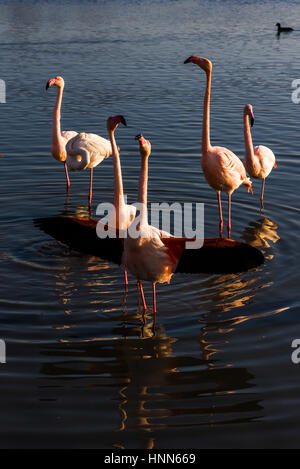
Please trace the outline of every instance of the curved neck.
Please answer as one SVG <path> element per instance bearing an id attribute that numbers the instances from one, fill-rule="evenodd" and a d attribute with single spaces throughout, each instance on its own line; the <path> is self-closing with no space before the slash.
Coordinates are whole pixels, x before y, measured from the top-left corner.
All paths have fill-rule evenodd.
<path id="1" fill-rule="evenodd" d="M 142 157 L 141 160 L 141 167 L 139 183 L 138 200 L 139 204 L 143 205 L 142 206 L 141 211 L 142 209 L 142 213 L 140 214 L 141 218 L 141 223 L 146 224 L 148 224 L 147 202 L 147 198 L 148 176 L 148 158 L 146 157 Z"/>
<path id="2" fill-rule="evenodd" d="M 115 139 L 113 131 L 109 131 L 109 136 L 112 148 L 112 152 L 114 172 L 114 204 L 115 208 L 119 208 L 121 205 L 125 205 L 123 189 L 122 173 L 121 168 L 119 153 Z"/>
<path id="3" fill-rule="evenodd" d="M 204 102 L 203 114 L 202 131 L 202 155 L 203 155 L 209 151 L 211 147 L 210 140 L 210 105 L 211 83 L 211 73 L 212 75 L 211 69 L 208 71 L 206 71 L 206 76 L 207 78 L 205 95 Z"/>
<path id="4" fill-rule="evenodd" d="M 253 161 L 254 157 L 254 153 L 252 139 L 248 115 L 244 112 L 244 131 L 245 151 L 245 158 L 250 161 Z"/>

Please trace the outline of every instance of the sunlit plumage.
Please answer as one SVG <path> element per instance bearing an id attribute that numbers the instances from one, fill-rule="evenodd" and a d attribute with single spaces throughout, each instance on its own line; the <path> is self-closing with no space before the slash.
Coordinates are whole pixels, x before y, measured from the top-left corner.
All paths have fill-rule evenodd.
<path id="1" fill-rule="evenodd" d="M 245 155 L 244 164 L 247 172 L 252 178 L 262 179 L 261 204 L 261 208 L 264 209 L 264 196 L 265 180 L 269 175 L 274 167 L 277 167 L 276 159 L 272 150 L 265 146 L 261 145 L 253 147 L 252 139 L 249 121 L 250 120 L 252 126 L 254 123 L 254 116 L 252 104 L 247 104 L 244 109 L 244 128 L 245 150 Z"/>
<path id="2" fill-rule="evenodd" d="M 242 162 L 233 152 L 224 147 L 212 146 L 210 142 L 210 100 L 211 86 L 212 64 L 208 59 L 196 56 L 191 56 L 184 63 L 192 62 L 205 71 L 207 79 L 204 105 L 202 131 L 202 167 L 204 175 L 209 185 L 217 192 L 219 209 L 220 222 L 219 227 L 220 237 L 222 237 L 223 225 L 223 219 L 221 201 L 221 192 L 226 192 L 228 195 L 228 236 L 230 239 L 231 233 L 231 194 L 242 185 L 245 185 L 247 189 L 252 191 L 252 184 L 250 180 L 247 176 Z"/>

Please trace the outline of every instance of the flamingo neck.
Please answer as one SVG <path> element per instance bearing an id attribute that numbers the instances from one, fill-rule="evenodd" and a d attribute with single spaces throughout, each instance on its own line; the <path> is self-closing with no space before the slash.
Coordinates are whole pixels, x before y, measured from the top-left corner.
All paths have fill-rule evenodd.
<path id="1" fill-rule="evenodd" d="M 115 139 L 113 131 L 109 131 L 109 135 L 112 148 L 112 152 L 114 172 L 114 205 L 117 210 L 121 206 L 125 206 L 123 187 L 122 174 L 119 153 Z"/>
<path id="2" fill-rule="evenodd" d="M 206 84 L 206 88 L 204 102 L 203 114 L 202 133 L 202 155 L 204 155 L 211 149 L 210 138 L 210 105 L 211 83 L 211 73 L 212 75 L 211 69 L 208 71 L 206 71 L 206 77 L 207 79 Z"/>
<path id="3" fill-rule="evenodd" d="M 250 127 L 248 114 L 244 113 L 244 131 L 245 151 L 245 160 L 253 162 L 254 158 L 254 152 Z"/>
<path id="4" fill-rule="evenodd" d="M 59 87 L 58 88 L 58 92 L 53 114 L 53 122 L 52 120 L 53 126 L 52 141 L 53 145 L 55 145 L 59 143 L 61 139 L 61 127 L 60 123 L 61 115 L 61 107 L 63 92 L 63 88 Z"/>
<path id="5" fill-rule="evenodd" d="M 147 200 L 148 177 L 148 158 L 142 157 L 141 162 L 141 167 L 139 183 L 138 200 L 139 204 L 141 204 L 141 225 L 148 225 Z"/>

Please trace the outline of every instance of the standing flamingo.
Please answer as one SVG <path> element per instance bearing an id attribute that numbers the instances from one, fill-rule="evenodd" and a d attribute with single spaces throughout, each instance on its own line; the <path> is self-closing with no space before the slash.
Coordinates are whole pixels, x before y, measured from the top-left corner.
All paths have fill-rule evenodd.
<path id="1" fill-rule="evenodd" d="M 212 65 L 211 61 L 206 58 L 193 55 L 184 61 L 185 64 L 191 62 L 197 65 L 205 71 L 207 80 L 204 104 L 202 131 L 202 167 L 204 175 L 208 183 L 217 193 L 220 219 L 219 228 L 220 237 L 223 237 L 223 218 L 221 200 L 221 192 L 226 192 L 228 195 L 228 238 L 231 238 L 231 197 L 233 192 L 243 184 L 247 189 L 253 193 L 252 188 L 252 184 L 249 178 L 247 178 L 246 172 L 242 162 L 233 152 L 223 147 L 211 146 L 210 139 L 210 101 L 211 87 Z"/>
<path id="2" fill-rule="evenodd" d="M 272 171 L 273 167 L 277 167 L 277 165 L 274 153 L 267 147 L 260 145 L 253 148 L 249 119 L 252 127 L 254 123 L 254 116 L 252 104 L 247 104 L 244 108 L 244 129 L 245 151 L 245 155 L 244 164 L 247 172 L 252 178 L 262 179 L 261 204 L 261 209 L 264 210 L 264 198 L 265 180 Z"/>
<path id="3" fill-rule="evenodd" d="M 120 123 L 126 126 L 126 121 L 124 117 L 119 115 L 113 117 L 109 117 L 107 121 L 107 128 L 109 135 L 112 148 L 112 153 L 114 169 L 114 203 L 115 211 L 110 216 L 108 222 L 109 228 L 116 228 L 120 230 L 127 230 L 134 219 L 136 214 L 136 207 L 132 205 L 126 205 L 124 196 L 122 176 L 119 152 L 115 139 L 114 133 Z M 124 273 L 125 277 L 125 287 L 128 288 L 127 272 L 125 267 Z"/>
<path id="4" fill-rule="evenodd" d="M 51 151 L 54 158 L 58 161 L 64 163 L 67 185 L 67 189 L 70 190 L 70 182 L 66 160 L 67 160 L 66 149 L 66 145 L 68 141 L 72 138 L 78 134 L 74 131 L 65 131 L 61 132 L 61 126 L 60 122 L 61 118 L 61 106 L 64 86 L 65 84 L 63 77 L 57 76 L 58 77 L 49 79 L 46 85 L 46 91 L 54 84 L 58 89 L 56 103 L 54 109 L 53 115 L 52 132 L 52 142 Z"/>
<path id="5" fill-rule="evenodd" d="M 46 89 L 55 84 L 58 88 L 58 94 L 53 116 L 52 152 L 53 156 L 60 161 L 64 161 L 67 181 L 67 188 L 70 189 L 70 183 L 68 173 L 69 168 L 71 171 L 84 170 L 88 168 L 91 170 L 90 175 L 89 203 L 91 206 L 92 196 L 93 174 L 93 168 L 111 155 L 112 151 L 111 145 L 109 141 L 95 134 L 79 133 L 73 131 L 61 132 L 60 127 L 60 113 L 64 82 L 63 78 L 58 76 L 49 80 L 46 85 Z"/>
<path id="6" fill-rule="evenodd" d="M 135 138 L 139 140 L 141 159 L 141 166 L 138 196 L 138 201 L 140 205 L 139 222 L 136 228 L 138 232 L 138 236 L 130 237 L 130 232 L 125 240 L 122 260 L 122 264 L 138 281 L 138 287 L 142 297 L 143 305 L 145 310 L 147 309 L 141 281 L 148 281 L 152 282 L 153 288 L 153 312 L 156 313 L 156 283 L 170 282 L 178 263 L 178 259 L 161 239 L 171 237 L 169 233 L 164 232 L 148 224 L 147 201 L 148 171 L 148 161 L 151 151 L 151 145 L 149 141 L 144 139 L 141 134 Z"/>

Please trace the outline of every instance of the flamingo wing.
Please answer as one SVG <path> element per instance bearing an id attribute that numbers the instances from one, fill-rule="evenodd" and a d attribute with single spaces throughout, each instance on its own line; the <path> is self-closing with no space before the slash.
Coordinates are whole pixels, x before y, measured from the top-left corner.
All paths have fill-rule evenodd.
<path id="1" fill-rule="evenodd" d="M 75 131 L 63 131 L 61 134 L 62 138 L 65 140 L 65 144 L 66 143 L 71 139 L 77 135 L 79 134 Z"/>
<path id="2" fill-rule="evenodd" d="M 273 168 L 276 164 L 276 159 L 274 154 L 272 150 L 265 146 L 261 145 L 254 147 L 254 154 L 257 159 L 258 159 L 260 167 L 260 176 L 261 178 L 265 178 L 269 175 Z"/>
<path id="3" fill-rule="evenodd" d="M 75 136 L 68 141 L 66 148 L 67 154 L 67 158 L 68 166 L 72 169 L 81 169 L 92 168 L 96 166 L 112 154 L 112 150 L 111 143 L 106 139 L 95 134 L 89 133 L 80 133 Z M 84 168 L 78 168 L 78 155 L 82 155 L 84 154 L 89 156 L 86 160 L 86 164 Z"/>

